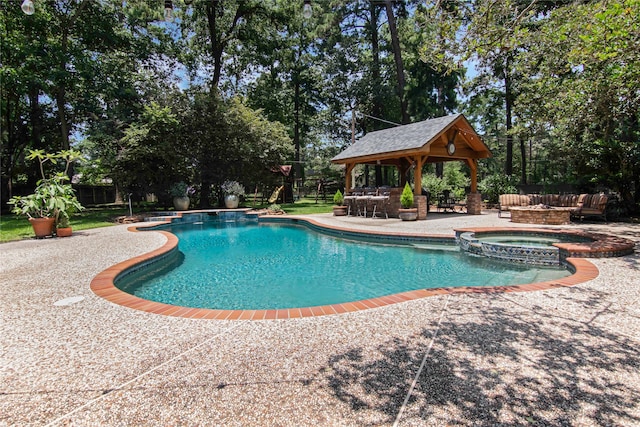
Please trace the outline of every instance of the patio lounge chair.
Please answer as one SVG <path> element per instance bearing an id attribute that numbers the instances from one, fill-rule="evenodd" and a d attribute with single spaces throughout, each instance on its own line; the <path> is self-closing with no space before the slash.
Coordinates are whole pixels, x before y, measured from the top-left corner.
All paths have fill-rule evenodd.
<path id="1" fill-rule="evenodd" d="M 608 200 L 608 196 L 603 194 L 581 194 L 578 199 L 578 206 L 572 211 L 571 215 L 582 220 L 586 217 L 598 217 L 603 218 L 606 222 L 606 209 Z"/>

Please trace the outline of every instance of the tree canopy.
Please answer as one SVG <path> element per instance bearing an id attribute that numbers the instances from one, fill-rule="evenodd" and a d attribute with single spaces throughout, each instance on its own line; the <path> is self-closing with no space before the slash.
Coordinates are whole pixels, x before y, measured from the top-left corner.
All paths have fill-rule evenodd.
<path id="1" fill-rule="evenodd" d="M 20 9 L 20 1 L 0 1 L 0 53 L 2 58 L 0 103 L 2 203 L 18 189 L 35 185 L 37 170 L 25 157 L 31 148 L 53 152 L 75 146 L 89 161 L 75 169 L 76 179 L 86 183 L 114 182 L 120 191 L 142 195 L 152 192 L 162 199 L 172 184 L 181 180 L 198 187 L 201 207 L 216 203 L 219 185 L 229 178 L 248 186 L 271 186 L 271 170 L 280 164 L 293 164 L 297 186 L 310 179 L 341 180 L 340 172 L 328 160 L 359 135 L 398 123 L 414 122 L 454 112 L 464 112 L 492 150 L 495 158 L 485 160 L 479 169 L 480 179 L 497 182 L 516 179 L 521 184 L 571 184 L 582 190 L 607 190 L 619 193 L 629 211 L 640 208 L 640 125 L 639 0 L 565 1 L 507 0 L 500 2 L 488 0 L 331 0 L 310 2 L 314 12 L 308 19 L 302 15 L 302 0 L 172 0 L 173 22 L 163 20 L 164 0 L 44 0 L 36 2 L 36 12 L 28 17 Z"/>

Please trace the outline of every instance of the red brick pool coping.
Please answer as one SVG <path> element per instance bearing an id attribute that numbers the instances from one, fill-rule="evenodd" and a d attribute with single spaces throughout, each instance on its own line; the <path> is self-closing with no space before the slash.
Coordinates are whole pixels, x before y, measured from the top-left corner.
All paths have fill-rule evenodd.
<path id="1" fill-rule="evenodd" d="M 286 309 L 260 310 L 223 310 L 182 307 L 146 300 L 124 292 L 114 285 L 115 280 L 122 272 L 176 249 L 178 245 L 178 237 L 166 231 L 156 230 L 167 238 L 167 242 L 160 248 L 117 264 L 99 273 L 92 281 L 90 287 L 95 294 L 115 304 L 150 313 L 183 318 L 229 320 L 254 320 L 287 319 L 321 316 L 359 311 L 437 295 L 470 293 L 483 294 L 538 291 L 573 286 L 596 278 L 599 274 L 597 267 L 586 259 L 574 257 L 565 259 L 576 272 L 570 276 L 556 280 L 527 284 L 490 287 L 469 287 L 422 289 L 404 292 L 397 294 L 358 301 L 321 306 Z M 592 242 L 576 244 L 572 251 L 587 256 L 597 256 L 597 251 L 606 252 L 616 251 L 616 244 L 625 249 L 630 242 L 632 252 L 634 246 L 633 242 L 611 236 L 585 233 L 605 240 L 601 244 L 599 239 Z M 450 236 L 398 233 L 383 233 L 363 232 L 351 229 L 329 226 L 307 218 L 295 217 L 296 221 L 305 221 L 318 227 L 339 231 L 369 235 L 404 236 L 446 238 L 454 239 Z M 471 231 L 475 232 L 527 230 L 539 233 L 545 230 L 537 228 L 525 229 L 503 228 L 470 228 L 456 231 Z M 137 231 L 147 226 L 132 226 L 128 231 Z M 560 230 L 547 230 L 556 233 Z"/>

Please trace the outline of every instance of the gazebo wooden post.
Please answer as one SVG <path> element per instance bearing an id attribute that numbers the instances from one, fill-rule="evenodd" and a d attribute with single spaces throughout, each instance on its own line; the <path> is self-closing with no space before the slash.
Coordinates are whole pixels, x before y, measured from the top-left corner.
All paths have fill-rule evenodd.
<path id="1" fill-rule="evenodd" d="M 424 162 L 423 156 L 417 156 L 414 158 L 416 164 L 414 172 L 414 195 L 418 196 L 422 194 L 421 180 L 422 178 L 422 169 Z"/>
<path id="2" fill-rule="evenodd" d="M 345 195 L 352 187 L 352 172 L 355 166 L 355 163 L 348 163 L 346 164 L 345 165 L 345 190 L 344 188 Z"/>
<path id="3" fill-rule="evenodd" d="M 428 209 L 427 202 L 427 198 L 424 196 L 422 196 L 422 187 L 421 183 L 422 177 L 422 168 L 427 156 L 418 155 L 414 157 L 415 166 L 414 173 L 414 204 L 418 209 L 418 219 L 423 220 L 427 218 L 427 213 Z"/>
<path id="4" fill-rule="evenodd" d="M 469 166 L 471 174 L 471 190 L 470 188 L 471 193 L 476 193 L 477 191 L 477 159 L 468 158 L 466 160 L 465 158 L 465 163 Z"/>
<path id="5" fill-rule="evenodd" d="M 470 192 L 467 196 L 467 213 L 474 215 L 480 215 L 482 206 L 481 194 L 477 192 L 477 159 L 467 158 L 469 159 L 465 159 L 465 163 L 469 166 L 471 174 L 471 188 Z"/>

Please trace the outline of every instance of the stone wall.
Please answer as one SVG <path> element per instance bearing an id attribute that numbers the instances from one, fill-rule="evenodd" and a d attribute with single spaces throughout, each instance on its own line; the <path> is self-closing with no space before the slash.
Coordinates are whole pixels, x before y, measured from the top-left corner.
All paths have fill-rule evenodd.
<path id="1" fill-rule="evenodd" d="M 467 193 L 467 213 L 473 215 L 480 215 L 482 207 L 482 199 L 481 194 L 476 192 L 477 193 Z"/>
<path id="2" fill-rule="evenodd" d="M 521 207 L 511 209 L 511 222 L 518 223 L 540 224 L 555 225 L 570 224 L 570 210 L 566 208 L 548 209 L 544 209 L 526 208 Z"/>

